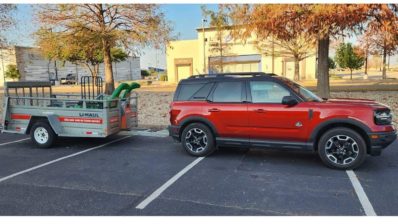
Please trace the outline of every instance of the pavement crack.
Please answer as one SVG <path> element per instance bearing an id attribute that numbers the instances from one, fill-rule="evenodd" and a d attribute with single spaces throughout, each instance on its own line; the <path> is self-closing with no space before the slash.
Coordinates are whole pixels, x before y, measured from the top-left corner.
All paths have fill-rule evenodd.
<path id="1" fill-rule="evenodd" d="M 272 214 L 280 216 L 285 216 L 290 215 L 288 216 L 296 215 L 292 213 L 288 213 L 280 212 L 276 211 L 267 209 L 267 210 L 260 209 L 254 208 L 250 208 L 233 205 L 221 205 L 208 202 L 203 202 L 196 200 L 179 199 L 166 197 L 159 197 L 159 199 L 167 200 L 172 201 L 183 202 L 187 202 L 202 205 L 212 206 L 216 207 L 225 208 L 242 210 L 247 211 L 253 211 L 258 212 L 264 214 Z"/>
<path id="2" fill-rule="evenodd" d="M 77 188 L 61 186 L 51 185 L 32 184 L 20 183 L 13 182 L 9 182 L 8 185 L 15 185 L 32 187 L 51 188 L 66 190 L 79 191 L 84 191 L 96 193 L 111 194 L 113 195 L 126 196 L 143 197 L 143 195 L 131 193 L 127 193 L 117 192 L 108 191 L 92 189 Z"/>

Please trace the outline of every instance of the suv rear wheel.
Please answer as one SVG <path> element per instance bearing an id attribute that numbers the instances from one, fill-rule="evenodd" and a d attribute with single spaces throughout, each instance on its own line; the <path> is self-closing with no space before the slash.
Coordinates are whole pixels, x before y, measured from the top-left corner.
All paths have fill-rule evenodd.
<path id="1" fill-rule="evenodd" d="M 354 169 L 360 166 L 364 161 L 366 157 L 366 144 L 363 138 L 355 131 L 351 129 L 342 127 L 340 128 L 334 128 L 330 130 L 323 134 L 319 140 L 318 147 L 318 153 L 323 162 L 329 167 L 339 169 Z"/>
<path id="2" fill-rule="evenodd" d="M 186 151 L 190 154 L 194 156 L 198 156 L 199 157 L 208 155 L 214 152 L 215 148 L 214 137 L 210 129 L 206 125 L 199 123 L 193 123 L 185 127 L 182 133 L 181 137 L 181 141 L 182 145 Z"/>

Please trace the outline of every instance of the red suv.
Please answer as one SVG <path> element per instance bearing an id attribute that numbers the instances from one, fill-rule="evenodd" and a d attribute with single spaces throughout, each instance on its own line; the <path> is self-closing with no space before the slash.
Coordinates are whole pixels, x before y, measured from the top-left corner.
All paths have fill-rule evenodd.
<path id="1" fill-rule="evenodd" d="M 390 108 L 374 101 L 363 99 L 321 99 L 309 90 L 290 80 L 273 74 L 257 73 L 236 73 L 232 74 L 198 75 L 180 81 L 171 104 L 169 133 L 174 139 L 181 142 L 185 150 L 190 154 L 196 156 L 207 156 L 220 146 L 253 148 L 290 149 L 316 151 L 327 166 L 340 169 L 355 169 L 364 161 L 367 154 L 374 155 L 380 155 L 382 150 L 392 143 L 398 137 L 392 122 L 392 114 Z"/>

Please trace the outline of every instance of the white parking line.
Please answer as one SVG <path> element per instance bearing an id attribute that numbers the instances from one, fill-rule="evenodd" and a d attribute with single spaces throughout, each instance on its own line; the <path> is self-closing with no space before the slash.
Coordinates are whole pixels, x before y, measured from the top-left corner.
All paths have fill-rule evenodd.
<path id="1" fill-rule="evenodd" d="M 154 200 L 158 197 L 159 197 L 161 193 L 162 193 L 175 182 L 192 168 L 205 158 L 206 157 L 199 157 L 188 165 L 174 176 L 165 183 L 159 188 L 155 191 L 138 205 L 137 205 L 136 209 L 143 209 Z"/>
<path id="2" fill-rule="evenodd" d="M 131 136 L 126 136 L 121 138 L 120 138 L 101 145 L 90 148 L 76 153 L 72 154 L 53 160 L 24 170 L 10 175 L 2 178 L 0 178 L 0 183 L 4 181 L 8 180 L 17 176 L 30 172 L 35 170 L 52 164 L 66 159 L 80 155 L 91 151 L 108 145 L 122 140 L 130 137 Z"/>
<path id="3" fill-rule="evenodd" d="M 8 145 L 14 143 L 25 141 L 31 138 L 24 138 L 26 139 L 22 139 L 9 142 L 4 143 L 0 143 L 0 146 Z"/>
<path id="4" fill-rule="evenodd" d="M 377 216 L 377 215 L 365 192 L 356 175 L 353 170 L 347 170 L 346 172 L 352 184 L 362 206 L 367 216 Z"/>

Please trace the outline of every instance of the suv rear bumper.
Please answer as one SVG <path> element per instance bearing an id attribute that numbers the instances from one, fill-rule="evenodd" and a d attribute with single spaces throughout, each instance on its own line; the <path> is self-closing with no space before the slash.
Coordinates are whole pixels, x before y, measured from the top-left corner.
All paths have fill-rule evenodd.
<path id="1" fill-rule="evenodd" d="M 174 125 L 170 125 L 168 126 L 169 136 L 171 136 L 174 140 L 179 141 L 180 141 L 180 126 Z"/>
<path id="2" fill-rule="evenodd" d="M 370 145 L 370 150 L 369 154 L 373 156 L 377 156 L 381 154 L 382 150 L 389 146 L 392 143 L 397 139 L 397 132 L 395 131 L 391 132 L 387 132 L 373 133 L 369 133 Z"/>

